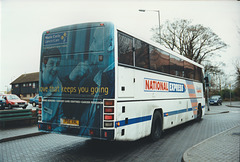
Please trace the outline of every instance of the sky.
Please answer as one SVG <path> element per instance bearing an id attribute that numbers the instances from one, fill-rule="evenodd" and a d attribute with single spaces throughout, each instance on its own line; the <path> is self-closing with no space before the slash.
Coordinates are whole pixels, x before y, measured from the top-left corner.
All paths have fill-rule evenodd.
<path id="1" fill-rule="evenodd" d="M 226 66 L 222 68 L 229 77 L 231 81 L 234 77 L 234 71 L 233 60 L 240 60 L 240 33 L 237 32 L 240 31 L 240 1 L 234 1 L 165 1 L 149 0 L 147 1 L 137 0 L 86 0 L 13 0 L 1 0 L 0 7 L 1 16 L 0 21 L 1 27 L 0 38 L 0 91 L 5 91 L 10 89 L 10 83 L 16 79 L 21 75 L 26 73 L 39 72 L 41 41 L 43 31 L 57 27 L 62 26 L 87 22 L 96 22 L 110 21 L 115 23 L 127 32 L 134 33 L 142 38 L 151 39 L 153 35 L 151 28 L 158 26 L 158 17 L 157 12 L 139 12 L 138 9 L 155 10 L 159 10 L 161 14 L 160 19 L 161 24 L 168 20 L 172 21 L 176 19 L 185 19 L 192 20 L 194 24 L 201 24 L 212 29 L 228 46 L 228 48 L 217 53 L 222 57 L 216 56 L 211 62 L 215 64 L 220 61 L 224 62 Z"/>

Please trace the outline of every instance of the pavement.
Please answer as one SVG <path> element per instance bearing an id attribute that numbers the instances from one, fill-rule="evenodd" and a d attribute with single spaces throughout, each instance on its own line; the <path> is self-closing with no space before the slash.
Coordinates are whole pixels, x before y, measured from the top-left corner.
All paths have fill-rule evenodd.
<path id="1" fill-rule="evenodd" d="M 182 161 L 187 162 L 210 161 L 208 162 L 215 161 L 239 161 L 240 147 L 240 125 L 237 126 L 211 137 L 192 147 L 185 151 L 183 155 Z M 19 139 L 46 134 L 38 131 L 37 125 L 15 128 L 0 129 L 0 143 L 14 140 Z M 210 106 L 209 112 L 207 108 L 206 109 L 205 115 L 213 115 L 225 113 L 229 113 L 230 109 L 235 108 L 240 108 L 240 102 L 235 102 L 228 106 L 226 102 L 223 104 L 227 106 Z"/>
<path id="2" fill-rule="evenodd" d="M 201 161 L 208 162 L 235 162 L 239 162 L 240 140 L 240 125 L 230 129 L 211 137 L 192 147 L 187 150 L 183 155 L 183 161 L 186 162 L 203 162 Z"/>
<path id="3" fill-rule="evenodd" d="M 46 133 L 38 131 L 38 129 L 37 125 L 32 125 L 34 126 L 21 127 L 17 128 L 1 129 L 0 130 L 0 143 L 4 142 L 11 141 L 15 140 L 29 137 L 41 135 Z"/>
<path id="4" fill-rule="evenodd" d="M 40 132 L 38 130 L 38 129 L 37 125 L 25 126 L 18 124 L 21 126 L 17 126 L 17 127 L 13 125 L 15 123 L 10 123 L 7 129 L 4 129 L 0 128 L 0 143 L 14 140 L 19 139 L 35 136 L 44 134 L 46 133 Z M 34 107 L 30 104 L 28 104 L 27 109 L 36 110 L 36 107 Z M 17 107 L 16 109 L 18 109 Z"/>
<path id="5" fill-rule="evenodd" d="M 210 162 L 239 162 L 240 160 L 240 125 L 237 126 L 220 133 L 213 136 L 197 144 L 186 150 L 184 154 L 183 155 L 182 161 L 185 162 L 203 162 L 201 161 Z M 207 108 L 206 109 L 205 115 L 213 115 L 225 113 L 229 113 L 229 112 L 234 109 L 231 108 L 240 108 L 240 102 L 234 102 L 230 104 L 228 103 L 222 103 L 226 105 L 224 106 L 210 106 L 209 112 Z"/>

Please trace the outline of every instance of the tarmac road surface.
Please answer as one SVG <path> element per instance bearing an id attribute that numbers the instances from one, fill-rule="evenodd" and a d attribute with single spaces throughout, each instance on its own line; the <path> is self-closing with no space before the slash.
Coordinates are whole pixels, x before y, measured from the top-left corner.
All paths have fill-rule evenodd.
<path id="1" fill-rule="evenodd" d="M 159 141 L 153 143 L 148 141 L 146 138 L 132 142 L 117 142 L 97 141 L 79 137 L 54 134 L 46 134 L 39 136 L 30 137 L 1 143 L 0 152 L 0 161 L 75 161 L 148 161 L 176 161 L 181 162 L 184 152 L 193 146 L 213 136 L 222 132 L 238 126 L 240 122 L 240 108 L 229 108 L 224 104 L 221 106 L 211 106 L 209 111 L 204 117 L 202 121 L 198 122 L 189 122 L 165 131 L 162 137 Z M 220 111 L 225 113 L 215 113 Z"/>

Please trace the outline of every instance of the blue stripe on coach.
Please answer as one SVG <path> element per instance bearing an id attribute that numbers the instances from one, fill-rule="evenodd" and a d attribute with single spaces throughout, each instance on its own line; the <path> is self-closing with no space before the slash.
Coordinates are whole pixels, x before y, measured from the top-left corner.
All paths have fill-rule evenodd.
<path id="1" fill-rule="evenodd" d="M 147 116 L 141 117 L 129 119 L 127 120 L 127 124 L 125 120 L 117 121 L 115 123 L 115 128 L 118 127 L 129 125 L 138 123 L 147 121 L 151 120 L 152 115 L 151 117 L 151 115 Z M 119 121 L 120 125 L 118 126 L 117 124 Z"/>
<path id="2" fill-rule="evenodd" d="M 151 120 L 152 115 L 151 117 L 151 115 L 148 116 L 140 117 L 129 119 L 128 119 L 126 124 L 126 120 L 116 121 L 115 124 L 115 128 L 124 126 L 138 123 L 147 121 Z M 193 109 L 197 108 L 195 107 L 192 108 L 184 109 L 168 112 L 164 113 L 164 117 L 165 117 L 178 114 L 186 112 L 193 111 Z M 202 108 L 205 108 L 205 106 L 202 106 Z M 119 122 L 119 126 L 118 124 Z"/>

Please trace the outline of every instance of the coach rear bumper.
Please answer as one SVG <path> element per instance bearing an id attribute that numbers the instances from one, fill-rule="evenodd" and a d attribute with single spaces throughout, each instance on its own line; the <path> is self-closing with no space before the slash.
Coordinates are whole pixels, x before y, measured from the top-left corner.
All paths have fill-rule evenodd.
<path id="1" fill-rule="evenodd" d="M 77 136 L 90 138 L 106 140 L 113 141 L 114 139 L 114 129 L 104 129 L 88 128 L 80 127 L 64 126 L 57 124 L 47 123 L 43 123 L 39 122 L 38 125 L 38 130 L 43 132 L 52 133 L 63 134 Z"/>

